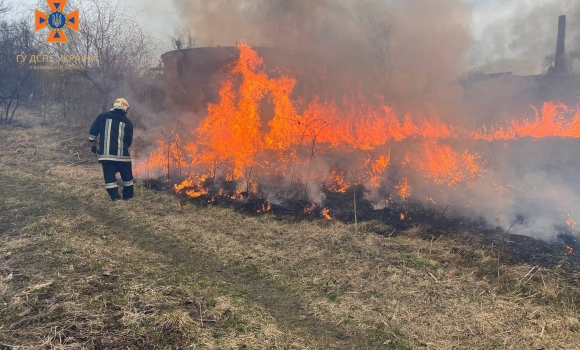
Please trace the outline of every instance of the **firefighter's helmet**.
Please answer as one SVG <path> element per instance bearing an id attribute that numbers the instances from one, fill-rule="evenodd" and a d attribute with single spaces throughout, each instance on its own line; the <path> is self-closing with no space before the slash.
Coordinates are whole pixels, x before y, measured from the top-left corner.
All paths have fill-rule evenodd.
<path id="1" fill-rule="evenodd" d="M 129 103 L 123 98 L 119 98 L 115 100 L 113 104 L 113 110 L 115 109 L 119 109 L 125 111 L 123 112 L 127 112 L 129 108 Z"/>

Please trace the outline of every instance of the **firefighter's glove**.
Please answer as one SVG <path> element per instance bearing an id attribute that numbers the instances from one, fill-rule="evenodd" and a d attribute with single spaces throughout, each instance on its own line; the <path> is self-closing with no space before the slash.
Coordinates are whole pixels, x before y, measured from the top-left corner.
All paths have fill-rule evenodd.
<path id="1" fill-rule="evenodd" d="M 95 153 L 95 156 L 99 156 L 98 155 L 97 147 L 95 146 L 91 146 L 91 151 L 94 155 Z"/>

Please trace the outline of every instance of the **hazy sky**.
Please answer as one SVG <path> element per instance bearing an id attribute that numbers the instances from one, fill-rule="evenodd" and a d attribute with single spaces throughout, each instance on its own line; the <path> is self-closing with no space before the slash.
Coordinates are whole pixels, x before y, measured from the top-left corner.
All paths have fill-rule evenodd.
<path id="1" fill-rule="evenodd" d="M 471 50 L 467 53 L 465 59 L 466 69 L 471 70 L 480 67 L 486 72 L 503 71 L 512 71 L 517 74 L 538 74 L 544 64 L 545 57 L 551 53 L 552 43 L 555 39 L 558 14 L 569 14 L 568 28 L 580 27 L 580 23 L 573 18 L 580 18 L 580 0 L 463 0 L 470 4 L 473 17 L 471 28 L 473 43 Z M 163 10 L 159 9 L 161 2 L 154 0 L 122 0 L 135 12 L 140 23 L 170 47 L 172 35 L 181 24 L 173 1 L 163 1 Z M 9 3 L 19 4 L 28 8 L 32 11 L 39 0 L 8 0 Z M 571 36 L 567 44 L 573 44 Z M 520 58 L 527 62 L 521 63 Z M 526 17 L 531 18 L 527 22 Z"/>
<path id="2" fill-rule="evenodd" d="M 174 24 L 178 22 L 178 17 L 173 6 L 173 2 L 167 1 L 139 0 L 122 0 L 130 10 L 134 11 L 141 24 L 152 32 L 156 34 L 155 36 L 161 39 L 167 38 L 168 41 L 173 32 Z M 38 0 L 8 0 L 8 3 L 14 3 L 25 7 L 29 7 L 32 11 L 39 2 Z M 159 6 L 162 3 L 165 10 L 163 10 L 161 16 Z M 43 0 L 39 0 L 41 2 L 46 2 Z"/>

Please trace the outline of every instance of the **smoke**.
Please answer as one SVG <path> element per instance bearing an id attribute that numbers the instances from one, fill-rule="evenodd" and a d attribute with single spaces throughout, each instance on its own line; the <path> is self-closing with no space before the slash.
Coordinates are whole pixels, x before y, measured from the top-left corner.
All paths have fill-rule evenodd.
<path id="1" fill-rule="evenodd" d="M 533 116 L 532 104 L 540 108 L 544 101 L 557 99 L 576 102 L 580 89 L 577 79 L 562 81 L 543 76 L 519 77 L 514 75 L 546 73 L 555 52 L 558 15 L 567 14 L 567 50 L 572 71 L 580 58 L 580 11 L 577 5 L 564 1 L 500 1 L 477 6 L 476 12 L 465 0 L 228 0 L 196 1 L 174 0 L 183 27 L 193 32 L 199 46 L 233 46 L 242 41 L 254 47 L 272 47 L 286 50 L 301 59 L 301 68 L 292 73 L 298 81 L 295 91 L 299 98 L 309 98 L 314 93 L 324 98 L 340 97 L 359 91 L 369 100 L 379 95 L 400 114 L 421 114 L 430 119 L 469 128 L 505 122 L 508 118 Z M 484 218 L 488 224 L 549 240 L 559 226 L 580 218 L 580 189 L 575 180 L 580 161 L 573 150 L 573 141 L 552 139 L 534 140 L 460 142 L 452 138 L 439 142 L 449 144 L 459 156 L 465 150 L 481 156 L 482 176 L 459 185 L 447 186 L 427 181 L 425 172 L 415 168 L 405 170 L 400 164 L 407 161 L 407 151 L 416 146 L 404 144 L 393 145 L 390 172 L 380 180 L 392 190 L 397 185 L 401 174 L 409 178 L 414 198 L 452 206 L 462 213 Z M 311 171 L 316 174 L 329 173 L 331 169 L 339 168 L 356 183 L 357 169 L 364 167 L 364 159 L 375 160 L 376 156 L 360 150 L 341 157 L 336 152 L 328 156 L 318 155 Z M 321 204 L 325 199 L 321 187 L 312 181 L 307 191 L 311 200 Z M 383 190 L 368 188 L 367 196 L 377 207 L 385 203 Z M 310 163 L 303 163 L 301 171 L 310 170 Z M 488 73 L 514 72 L 497 77 Z M 570 115 L 556 114 L 556 118 L 567 119 Z"/>
<path id="2" fill-rule="evenodd" d="M 553 62 L 556 46 L 558 16 L 567 15 L 566 49 L 572 62 L 572 69 L 577 69 L 580 47 L 580 6 L 578 2 L 558 0 L 539 0 L 535 1 L 517 0 L 508 2 L 503 1 L 491 2 L 480 9 L 474 19 L 479 31 L 474 33 L 476 40 L 468 59 L 470 68 L 489 73 L 498 72 L 512 72 L 518 75 L 530 75 L 544 73 Z"/>
<path id="3" fill-rule="evenodd" d="M 464 214 L 469 213 L 475 217 L 482 216 L 489 225 L 501 227 L 505 230 L 511 228 L 510 233 L 527 235 L 550 241 L 558 234 L 576 229 L 576 221 L 580 216 L 580 186 L 577 180 L 577 175 L 580 170 L 580 160 L 574 146 L 577 141 L 561 139 L 544 139 L 542 140 L 523 140 L 504 142 L 482 143 L 470 146 L 485 155 L 487 162 L 484 175 L 470 186 L 459 191 L 450 191 L 446 193 L 430 193 L 444 203 L 464 207 Z M 426 188 L 423 191 L 427 196 L 432 189 Z"/>
<path id="4" fill-rule="evenodd" d="M 269 46 L 302 53 L 305 58 L 305 72 L 310 68 L 323 70 L 324 85 L 333 94 L 349 91 L 358 86 L 370 94 L 379 92 L 394 100 L 412 104 L 434 95 L 448 95 L 453 89 L 448 88 L 462 71 L 462 58 L 470 47 L 471 34 L 470 30 L 471 14 L 468 6 L 461 0 L 430 1 L 424 0 L 403 1 L 399 0 L 323 0 L 319 1 L 299 0 L 243 0 L 185 1 L 173 0 L 182 15 L 183 25 L 194 32 L 201 46 L 232 46 L 241 41 L 255 47 Z"/>

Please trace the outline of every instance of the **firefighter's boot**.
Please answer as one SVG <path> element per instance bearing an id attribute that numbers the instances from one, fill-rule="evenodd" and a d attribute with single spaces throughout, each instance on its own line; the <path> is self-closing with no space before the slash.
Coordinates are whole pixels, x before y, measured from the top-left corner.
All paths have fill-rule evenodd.
<path id="1" fill-rule="evenodd" d="M 116 201 L 121 200 L 121 197 L 118 192 L 118 188 L 110 188 L 112 189 L 107 189 L 107 191 L 110 196 L 112 201 Z"/>
<path id="2" fill-rule="evenodd" d="M 134 197 L 134 188 L 131 184 L 131 186 L 123 186 L 123 191 L 122 189 L 123 196 L 122 200 L 128 200 Z"/>

